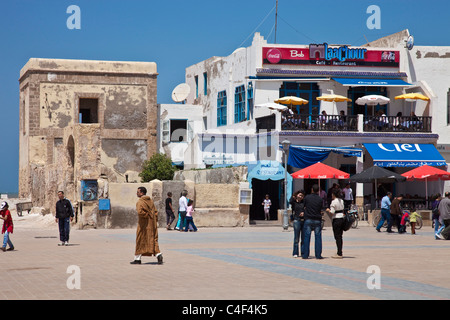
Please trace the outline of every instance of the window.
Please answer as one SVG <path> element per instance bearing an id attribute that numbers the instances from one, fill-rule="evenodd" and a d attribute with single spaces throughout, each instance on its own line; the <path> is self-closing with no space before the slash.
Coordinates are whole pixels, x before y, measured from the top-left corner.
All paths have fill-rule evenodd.
<path id="1" fill-rule="evenodd" d="M 179 120 L 171 119 L 170 122 L 170 142 L 186 142 L 187 140 L 187 120 Z"/>
<path id="2" fill-rule="evenodd" d="M 450 125 L 450 90 L 449 88 L 447 95 L 447 124 Z"/>
<path id="3" fill-rule="evenodd" d="M 196 98 L 198 98 L 198 76 L 195 76 L 195 80 L 196 90 Z"/>
<path id="4" fill-rule="evenodd" d="M 245 120 L 245 87 L 246 86 L 242 85 L 240 86 L 235 88 L 235 100 L 234 119 L 234 123 L 238 123 Z"/>
<path id="5" fill-rule="evenodd" d="M 222 126 L 227 124 L 227 99 L 226 92 L 225 90 L 218 93 L 217 108 L 217 127 Z"/>
<path id="6" fill-rule="evenodd" d="M 283 83 L 280 89 L 280 98 L 286 96 L 296 96 L 304 99 L 309 101 L 309 103 L 304 105 L 296 106 L 296 113 L 304 115 L 307 114 L 319 114 L 319 109 L 320 105 L 317 99 L 320 93 L 317 83 L 308 83 L 304 82 L 300 83 L 294 82 L 283 82 Z"/>
<path id="7" fill-rule="evenodd" d="M 208 78 L 207 77 L 207 73 L 205 72 L 203 73 L 204 83 L 204 95 L 207 96 L 207 92 L 208 86 L 207 82 Z"/>
<path id="8" fill-rule="evenodd" d="M 247 92 L 247 119 L 249 120 L 253 119 L 253 83 L 251 82 L 248 83 Z"/>
<path id="9" fill-rule="evenodd" d="M 80 98 L 79 101 L 79 123 L 98 123 L 98 99 L 96 98 Z"/>

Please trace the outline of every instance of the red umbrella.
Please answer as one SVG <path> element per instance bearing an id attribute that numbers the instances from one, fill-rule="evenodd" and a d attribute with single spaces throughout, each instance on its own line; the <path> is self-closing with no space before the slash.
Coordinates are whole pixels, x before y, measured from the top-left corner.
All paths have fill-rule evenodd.
<path id="1" fill-rule="evenodd" d="M 446 180 L 450 180 L 450 172 L 426 165 L 423 165 L 407 172 L 401 175 L 407 177 L 407 181 L 420 180 L 424 180 L 426 185 L 426 196 L 427 208 L 428 206 L 428 193 L 427 182 L 429 181 Z"/>
<path id="2" fill-rule="evenodd" d="M 334 168 L 324 164 L 319 162 L 310 166 L 300 170 L 290 175 L 294 178 L 301 179 L 346 179 L 350 177 L 350 174 Z"/>
<path id="3" fill-rule="evenodd" d="M 426 165 L 421 166 L 402 174 L 402 176 L 406 177 L 408 181 L 419 180 L 435 181 L 438 180 L 450 180 L 450 172 L 430 166 Z"/>

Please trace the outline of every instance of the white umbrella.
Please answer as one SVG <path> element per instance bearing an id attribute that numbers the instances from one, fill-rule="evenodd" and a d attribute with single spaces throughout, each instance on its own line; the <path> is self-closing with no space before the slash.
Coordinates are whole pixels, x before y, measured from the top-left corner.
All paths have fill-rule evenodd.
<path id="1" fill-rule="evenodd" d="M 273 110 L 282 111 L 288 109 L 288 107 L 284 105 L 279 104 L 271 102 L 267 102 L 267 103 L 258 104 L 254 107 L 259 107 L 272 109 Z"/>
<path id="2" fill-rule="evenodd" d="M 359 98 L 354 102 L 360 105 L 379 105 L 377 104 L 383 105 L 388 104 L 390 101 L 390 99 L 384 96 L 378 95 L 368 95 Z"/>

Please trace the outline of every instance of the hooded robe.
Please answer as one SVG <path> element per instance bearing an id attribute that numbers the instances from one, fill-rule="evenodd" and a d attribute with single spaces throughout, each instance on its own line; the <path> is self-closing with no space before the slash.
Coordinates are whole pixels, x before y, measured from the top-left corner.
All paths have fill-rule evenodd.
<path id="1" fill-rule="evenodd" d="M 158 222 L 157 224 L 158 217 L 158 213 L 155 207 L 153 202 L 149 196 L 145 195 L 140 197 L 136 205 L 136 209 L 138 214 L 138 223 L 136 235 L 136 246 L 135 255 L 151 256 L 160 253 L 158 241 Z"/>

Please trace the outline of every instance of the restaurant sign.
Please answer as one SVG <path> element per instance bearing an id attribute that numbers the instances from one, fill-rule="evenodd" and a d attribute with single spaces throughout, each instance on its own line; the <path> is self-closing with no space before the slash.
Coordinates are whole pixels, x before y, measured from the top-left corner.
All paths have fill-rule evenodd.
<path id="1" fill-rule="evenodd" d="M 374 50 L 370 50 L 366 48 L 355 48 L 344 45 L 342 46 L 331 46 L 326 43 L 322 44 L 311 44 L 306 48 L 269 47 L 263 47 L 263 64 L 310 65 L 337 66 L 370 66 L 375 67 L 379 66 L 386 67 L 399 67 L 399 51 Z"/>

